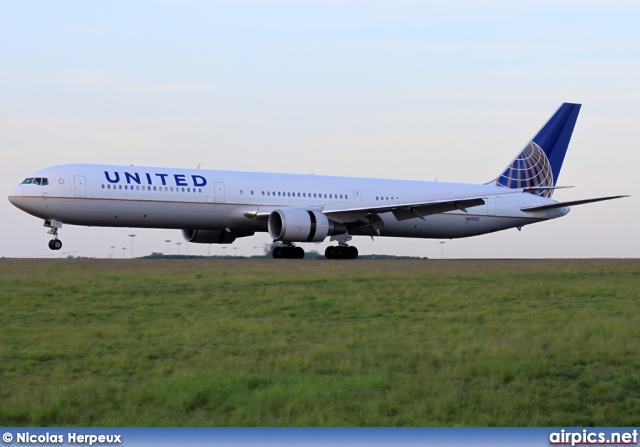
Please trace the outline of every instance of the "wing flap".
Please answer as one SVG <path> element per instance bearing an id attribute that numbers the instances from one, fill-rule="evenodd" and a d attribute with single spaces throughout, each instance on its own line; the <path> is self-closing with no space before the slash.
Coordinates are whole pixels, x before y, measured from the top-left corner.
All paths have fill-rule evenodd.
<path id="1" fill-rule="evenodd" d="M 406 220 L 414 218 L 423 218 L 429 215 L 458 210 L 466 212 L 467 208 L 477 207 L 485 204 L 485 199 L 490 197 L 514 194 L 522 194 L 523 189 L 511 189 L 501 188 L 491 191 L 458 194 L 434 195 L 420 199 L 362 203 L 356 206 L 326 206 L 322 212 L 333 221 L 344 223 L 357 221 L 372 213 L 379 213 L 392 212 L 397 220 Z"/>
<path id="2" fill-rule="evenodd" d="M 426 216 L 436 214 L 452 211 L 459 210 L 467 212 L 465 209 L 483 205 L 485 204 L 485 200 L 481 198 L 476 198 L 472 199 L 460 200 L 441 203 L 437 203 L 419 206 L 412 206 L 396 209 L 392 211 L 398 221 L 402 221 L 418 217 L 422 219 Z"/>

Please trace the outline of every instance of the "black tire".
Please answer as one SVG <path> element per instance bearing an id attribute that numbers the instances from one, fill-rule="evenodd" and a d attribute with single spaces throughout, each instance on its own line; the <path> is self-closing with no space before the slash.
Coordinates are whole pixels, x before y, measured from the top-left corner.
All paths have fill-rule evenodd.
<path id="1" fill-rule="evenodd" d="M 53 239 L 51 239 L 48 244 L 48 246 L 51 250 L 55 250 L 54 245 L 55 240 Z"/>
<path id="2" fill-rule="evenodd" d="M 292 258 L 297 259 L 303 259 L 305 255 L 305 250 L 300 247 L 296 247 L 292 249 L 293 254 Z"/>
<path id="3" fill-rule="evenodd" d="M 347 259 L 355 259 L 357 258 L 359 253 L 357 248 L 353 246 L 350 246 L 346 248 L 346 254 Z"/>
<path id="4" fill-rule="evenodd" d="M 49 243 L 49 248 L 52 250 L 60 250 L 62 247 L 62 242 L 58 239 L 51 239 Z"/>
<path id="5" fill-rule="evenodd" d="M 278 259 L 282 257 L 282 251 L 283 247 L 278 247 L 275 247 L 272 252 L 272 256 L 274 259 Z"/>
<path id="6" fill-rule="evenodd" d="M 345 257 L 345 248 L 341 246 L 338 246 L 334 248 L 334 258 L 337 259 L 344 259 Z"/>
<path id="7" fill-rule="evenodd" d="M 334 255 L 335 247 L 333 246 L 328 246 L 325 250 L 325 257 L 328 259 L 334 259 Z"/>

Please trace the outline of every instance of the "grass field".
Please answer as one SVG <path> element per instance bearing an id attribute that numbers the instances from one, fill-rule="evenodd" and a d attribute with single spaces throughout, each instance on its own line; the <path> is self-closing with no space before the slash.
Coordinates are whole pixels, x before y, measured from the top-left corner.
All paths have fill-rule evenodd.
<path id="1" fill-rule="evenodd" d="M 640 260 L 392 261 L 182 260 L 0 260 L 0 425 L 216 426 L 581 426 L 640 426 Z"/>

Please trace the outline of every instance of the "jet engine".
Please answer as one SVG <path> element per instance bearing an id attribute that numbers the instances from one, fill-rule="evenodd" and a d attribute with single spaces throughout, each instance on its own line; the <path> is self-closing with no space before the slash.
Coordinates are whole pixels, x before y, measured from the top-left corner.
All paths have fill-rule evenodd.
<path id="1" fill-rule="evenodd" d="M 183 229 L 182 234 L 184 239 L 189 242 L 194 243 L 221 244 L 230 244 L 234 242 L 236 238 L 255 235 L 253 232 L 231 232 L 224 230 L 197 230 Z"/>
<path id="2" fill-rule="evenodd" d="M 331 221 L 322 213 L 314 211 L 309 211 L 301 209 L 288 208 L 286 209 L 277 209 L 270 214 L 268 221 L 268 232 L 274 241 L 291 242 L 318 242 L 322 241 L 329 235 L 337 234 L 346 232 L 346 227 L 342 224 Z"/>

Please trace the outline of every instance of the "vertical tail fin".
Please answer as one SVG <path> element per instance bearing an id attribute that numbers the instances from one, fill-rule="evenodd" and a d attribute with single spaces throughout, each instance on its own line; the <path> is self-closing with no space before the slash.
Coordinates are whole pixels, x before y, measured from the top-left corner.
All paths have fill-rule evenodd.
<path id="1" fill-rule="evenodd" d="M 495 184 L 509 188 L 521 188 L 533 186 L 555 186 L 562 166 L 581 106 L 580 104 L 564 103 L 525 147 L 506 168 L 502 174 L 495 179 Z M 535 193 L 545 197 L 550 197 L 553 190 L 543 190 Z"/>

